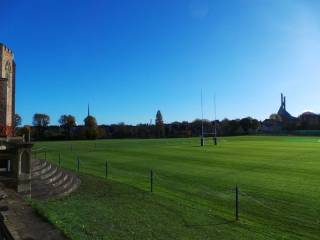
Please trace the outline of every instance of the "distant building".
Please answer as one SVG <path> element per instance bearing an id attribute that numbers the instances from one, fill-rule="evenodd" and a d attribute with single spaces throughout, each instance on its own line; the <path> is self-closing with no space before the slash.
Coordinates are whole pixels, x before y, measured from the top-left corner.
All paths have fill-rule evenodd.
<path id="1" fill-rule="evenodd" d="M 286 106 L 286 98 L 281 92 L 281 104 L 277 114 L 283 119 L 281 120 L 289 120 L 294 118 L 288 111 L 287 113 Z"/>
<path id="2" fill-rule="evenodd" d="M 270 133 L 274 134 L 277 133 L 283 134 L 281 133 L 286 133 L 304 135 L 320 135 L 320 114 L 315 113 L 310 111 L 306 111 L 297 117 L 292 116 L 286 109 L 286 97 L 281 93 L 281 104 L 279 109 L 276 114 L 271 114 L 269 118 L 264 120 L 261 125 L 259 131 L 263 133 Z"/>
<path id="3" fill-rule="evenodd" d="M 30 141 L 30 137 L 27 138 L 29 142 L 26 142 L 24 137 L 14 137 L 14 126 L 15 104 L 15 65 L 13 52 L 3 44 L 0 43 L 0 176 L 1 182 L 10 186 L 14 186 L 18 192 L 25 194 L 25 196 L 30 196 L 31 192 L 31 149 L 33 145 Z"/>
<path id="4" fill-rule="evenodd" d="M 265 133 L 280 133 L 282 130 L 282 124 L 279 120 L 271 119 L 265 119 L 262 123 L 260 127 L 259 131 Z"/>
<path id="5" fill-rule="evenodd" d="M 14 125 L 15 105 L 15 68 L 14 55 L 12 51 L 4 45 L 5 44 L 0 43 L 0 136 L 12 136 L 13 134 Z"/>
<path id="6" fill-rule="evenodd" d="M 263 121 L 261 126 L 260 129 L 261 132 L 270 133 L 278 133 L 282 132 L 284 124 L 296 119 L 296 118 L 291 115 L 286 109 L 286 98 L 281 92 L 281 102 L 280 107 L 277 113 L 278 114 L 272 114 L 272 116 L 270 118 Z"/>

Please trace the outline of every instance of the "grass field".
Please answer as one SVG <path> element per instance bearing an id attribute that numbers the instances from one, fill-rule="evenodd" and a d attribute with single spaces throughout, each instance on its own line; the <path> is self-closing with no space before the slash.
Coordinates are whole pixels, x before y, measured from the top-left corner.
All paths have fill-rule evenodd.
<path id="1" fill-rule="evenodd" d="M 43 159 L 41 151 L 46 150 L 48 160 L 58 164 L 58 153 L 61 152 L 63 167 L 75 170 L 77 156 L 80 160 L 80 172 L 82 184 L 79 190 L 68 198 L 46 202 L 39 202 L 35 204 L 39 211 L 60 228 L 72 239 L 238 239 L 320 239 L 320 139 L 308 137 L 260 137 L 234 137 L 222 138 L 216 148 L 211 143 L 202 148 L 198 146 L 199 139 L 121 140 L 82 141 L 74 142 L 42 142 L 36 144 L 37 156 Z M 237 183 L 240 188 L 240 221 L 234 221 L 235 201 L 235 193 L 234 188 Z M 154 192 L 150 193 L 149 175 L 151 168 L 154 172 Z M 109 171 L 108 179 L 105 176 L 105 163 L 108 159 Z"/>

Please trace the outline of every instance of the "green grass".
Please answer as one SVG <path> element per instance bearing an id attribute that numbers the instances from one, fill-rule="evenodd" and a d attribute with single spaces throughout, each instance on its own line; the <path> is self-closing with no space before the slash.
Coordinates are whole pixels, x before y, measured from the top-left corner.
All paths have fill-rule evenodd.
<path id="1" fill-rule="evenodd" d="M 35 149 L 47 149 L 47 159 L 58 164 L 58 153 L 61 152 L 63 167 L 75 170 L 76 166 L 76 158 L 80 157 L 80 171 L 83 184 L 76 193 L 64 199 L 35 203 L 39 211 L 60 228 L 72 239 L 285 239 L 320 239 L 320 138 L 295 137 L 231 137 L 221 139 L 218 146 L 214 147 L 211 143 L 202 148 L 198 146 L 200 139 L 121 140 L 86 141 L 70 142 L 42 142 L 36 144 Z M 234 222 L 235 184 L 240 186 L 240 221 Z M 155 173 L 153 194 L 149 192 L 149 173 L 152 168 Z M 105 178 L 105 160 L 109 163 L 109 177 Z M 38 157 L 44 156 L 38 152 Z"/>

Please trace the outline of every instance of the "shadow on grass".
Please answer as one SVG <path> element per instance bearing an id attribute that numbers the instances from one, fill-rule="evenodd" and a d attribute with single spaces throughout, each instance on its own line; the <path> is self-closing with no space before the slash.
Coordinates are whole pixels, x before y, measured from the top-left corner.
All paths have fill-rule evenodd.
<path id="1" fill-rule="evenodd" d="M 226 225 L 230 225 L 234 223 L 236 223 L 236 221 L 234 220 L 230 221 L 232 220 L 227 220 L 225 221 L 224 221 L 216 223 L 199 224 L 187 224 L 184 226 L 188 227 L 192 228 L 192 227 L 196 228 L 197 227 L 201 227 L 216 226 Z"/>
<path id="2" fill-rule="evenodd" d="M 89 235 L 91 239 L 100 239 L 104 237 L 118 237 L 124 235 L 128 237 L 133 232 L 139 236 L 135 239 L 148 239 L 152 235 L 158 234 L 168 239 L 174 239 L 199 232 L 200 235 L 203 227 L 204 234 L 218 226 L 229 226 L 236 221 L 229 220 L 224 216 L 217 214 L 208 215 L 201 203 L 196 203 L 192 202 L 190 207 L 188 199 L 182 198 L 176 196 L 168 198 L 161 195 L 142 190 L 127 184 L 103 178 L 81 173 L 79 174 L 82 181 L 79 189 L 68 197 L 41 202 L 37 202 L 34 205 L 39 214 L 50 222 L 58 226 L 66 235 L 72 239 L 86 239 Z M 108 232 L 104 231 L 109 228 Z"/>

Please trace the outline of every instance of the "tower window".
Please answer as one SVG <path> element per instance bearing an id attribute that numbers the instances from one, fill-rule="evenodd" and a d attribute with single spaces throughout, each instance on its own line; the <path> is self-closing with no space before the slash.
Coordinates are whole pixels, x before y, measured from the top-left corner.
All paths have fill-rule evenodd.
<path id="1" fill-rule="evenodd" d="M 11 87 L 11 66 L 8 60 L 5 67 L 5 76 L 8 80 L 8 87 Z"/>

